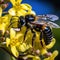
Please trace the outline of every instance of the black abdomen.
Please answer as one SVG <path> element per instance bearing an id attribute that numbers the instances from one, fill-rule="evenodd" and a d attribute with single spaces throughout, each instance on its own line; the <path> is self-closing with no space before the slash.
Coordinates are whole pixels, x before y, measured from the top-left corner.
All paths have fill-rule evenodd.
<path id="1" fill-rule="evenodd" d="M 43 31 L 43 35 L 45 44 L 48 45 L 51 41 L 53 37 L 52 32 L 49 26 L 47 26 Z"/>

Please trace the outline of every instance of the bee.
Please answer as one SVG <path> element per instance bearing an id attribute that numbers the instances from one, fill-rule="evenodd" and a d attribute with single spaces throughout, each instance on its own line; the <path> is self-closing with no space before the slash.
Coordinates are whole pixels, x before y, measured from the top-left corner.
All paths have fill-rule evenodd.
<path id="1" fill-rule="evenodd" d="M 33 41 L 35 40 L 36 34 L 34 30 L 33 29 L 33 24 L 32 26 L 31 22 L 35 21 L 35 16 L 31 14 L 26 15 L 24 18 L 24 16 L 20 16 L 18 21 L 15 21 L 18 22 L 18 26 L 17 24 L 18 27 L 13 29 L 16 31 L 20 31 L 22 26 L 25 26 L 26 28 L 26 30 L 24 36 L 24 41 L 25 39 L 26 35 L 29 30 L 30 29 L 33 34 L 32 40 Z M 9 27 L 13 25 L 12 24 L 16 23 L 14 22 L 13 22 L 11 23 L 10 23 Z M 33 42 L 32 42 L 32 43 L 33 46 Z"/>
<path id="2" fill-rule="evenodd" d="M 33 46 L 33 42 L 34 42 L 36 36 L 36 32 L 34 30 L 36 30 L 37 32 L 40 32 L 40 40 L 41 40 L 41 43 L 43 47 L 42 38 L 44 38 L 44 41 L 47 46 L 52 40 L 53 39 L 53 34 L 52 33 L 51 27 L 53 27 L 53 28 L 60 28 L 60 26 L 56 24 L 51 21 L 54 21 L 54 20 L 56 21 L 56 20 L 58 20 L 59 18 L 56 15 L 51 15 L 50 14 L 48 15 L 48 14 L 47 15 L 38 15 L 38 16 L 35 16 L 31 14 L 25 16 L 25 17 L 24 16 L 20 16 L 18 21 L 18 29 L 20 29 L 20 31 L 22 26 L 26 26 L 27 29 L 26 30 L 25 34 L 24 34 L 24 41 L 25 39 L 27 32 L 29 31 L 29 28 L 33 34 L 33 37 L 32 37 L 32 46 Z M 52 16 L 54 16 L 52 17 Z M 55 18 L 55 19 L 54 18 Z M 54 20 L 53 20 L 54 19 Z M 16 30 L 16 29 L 15 29 Z"/>
<path id="3" fill-rule="evenodd" d="M 40 36 L 41 44 L 43 47 L 42 38 L 44 38 L 44 41 L 46 45 L 50 44 L 50 42 L 51 42 L 53 38 L 53 34 L 51 28 L 51 27 L 56 28 L 60 28 L 60 26 L 50 21 L 54 21 L 55 20 L 55 22 L 58 18 L 59 19 L 56 15 L 40 15 L 42 16 L 38 15 L 37 18 L 37 20 L 33 22 L 30 23 L 34 25 L 33 27 L 36 31 L 40 32 Z M 54 16 L 54 17 L 53 18 L 53 16 Z M 51 19 L 52 20 L 50 20 L 50 19 Z M 54 18 L 55 18 L 55 19 L 54 19 Z"/>
<path id="4" fill-rule="evenodd" d="M 31 22 L 35 21 L 35 16 L 31 14 L 27 15 L 25 17 L 21 16 L 20 16 L 19 20 L 20 19 L 18 22 L 18 28 L 22 29 L 21 28 L 22 26 L 26 26 L 26 31 L 24 35 L 24 41 L 26 36 L 26 35 L 29 30 L 30 29 L 33 34 L 32 41 L 32 47 L 33 45 L 33 41 L 35 40 L 36 34 L 34 30 L 33 29 L 33 24 L 32 26 Z"/>

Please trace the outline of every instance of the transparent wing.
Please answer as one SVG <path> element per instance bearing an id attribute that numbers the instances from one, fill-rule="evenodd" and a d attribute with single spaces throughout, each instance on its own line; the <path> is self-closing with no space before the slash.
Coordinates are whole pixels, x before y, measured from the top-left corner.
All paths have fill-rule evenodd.
<path id="1" fill-rule="evenodd" d="M 50 21 L 46 24 L 49 26 L 53 28 L 60 28 L 60 26 L 57 24 L 53 22 L 50 22 Z"/>
<path id="2" fill-rule="evenodd" d="M 34 22 L 32 22 L 32 24 L 42 25 L 45 24 L 53 28 L 60 28 L 60 26 L 57 24 L 53 22 L 56 21 L 58 18 L 57 19 L 55 15 L 52 16 L 52 15 L 49 16 L 49 15 L 38 15 L 38 16 L 36 16 L 36 20 Z M 48 16 L 48 17 L 47 17 Z M 51 16 L 51 17 L 50 16 Z M 54 17 L 53 17 L 54 16 Z M 55 19 L 54 18 L 55 18 Z M 51 19 L 51 20 L 50 20 Z"/>
<path id="3" fill-rule="evenodd" d="M 54 21 L 58 20 L 60 18 L 58 16 L 50 14 L 45 15 L 47 16 L 49 20 Z"/>
<path id="4" fill-rule="evenodd" d="M 36 16 L 40 18 L 39 19 L 47 20 L 51 21 L 55 21 L 59 19 L 59 17 L 55 15 L 51 14 L 48 14 L 44 15 L 40 15 Z"/>

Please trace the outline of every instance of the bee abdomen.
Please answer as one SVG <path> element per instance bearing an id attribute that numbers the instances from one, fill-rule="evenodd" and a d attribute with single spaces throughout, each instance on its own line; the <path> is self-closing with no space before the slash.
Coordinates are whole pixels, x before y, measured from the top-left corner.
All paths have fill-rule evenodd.
<path id="1" fill-rule="evenodd" d="M 43 31 L 43 35 L 45 44 L 48 45 L 51 41 L 53 37 L 52 32 L 49 26 L 47 26 Z"/>

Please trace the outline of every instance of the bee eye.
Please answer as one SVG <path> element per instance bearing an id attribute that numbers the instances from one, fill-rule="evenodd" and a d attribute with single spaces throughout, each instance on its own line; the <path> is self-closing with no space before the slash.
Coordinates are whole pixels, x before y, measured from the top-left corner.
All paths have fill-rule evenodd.
<path id="1" fill-rule="evenodd" d="M 27 22 L 31 22 L 35 20 L 35 16 L 33 15 L 27 15 L 26 14 L 25 19 Z"/>
<path id="2" fill-rule="evenodd" d="M 20 16 L 18 22 L 18 28 L 19 28 L 25 23 L 25 19 L 24 16 Z"/>
<path id="3" fill-rule="evenodd" d="M 25 20 L 24 16 L 20 16 L 19 19 L 19 21 L 18 22 L 23 24 L 25 21 Z"/>
<path id="4" fill-rule="evenodd" d="M 20 16 L 19 19 L 20 20 L 24 20 L 24 16 Z"/>

